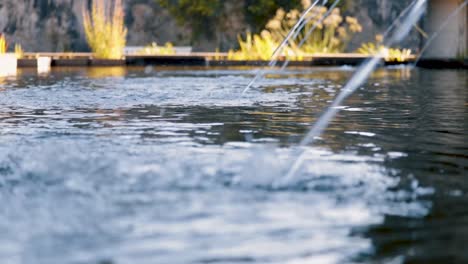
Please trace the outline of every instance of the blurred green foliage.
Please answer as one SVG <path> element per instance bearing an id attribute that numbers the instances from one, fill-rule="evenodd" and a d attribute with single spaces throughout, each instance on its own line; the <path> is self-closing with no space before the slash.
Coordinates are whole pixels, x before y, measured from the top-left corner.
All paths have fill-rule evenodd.
<path id="1" fill-rule="evenodd" d="M 301 6 L 301 0 L 245 0 L 246 11 L 247 19 L 250 24 L 258 29 L 263 28 L 268 21 L 276 12 L 280 8 L 287 10 L 297 8 Z"/>
<path id="2" fill-rule="evenodd" d="M 222 10 L 223 1 L 215 0 L 156 0 L 161 6 L 166 8 L 177 21 L 180 25 L 190 25 L 194 32 L 193 32 L 195 36 L 199 36 L 202 34 L 209 34 L 214 28 L 214 24 L 217 20 L 217 16 Z"/>
<path id="3" fill-rule="evenodd" d="M 243 1 L 243 11 L 246 21 L 251 27 L 253 32 L 262 29 L 271 16 L 275 14 L 276 10 L 281 7 L 286 10 L 299 7 L 301 4 L 301 0 L 214 0 L 156 0 L 161 6 L 167 8 L 171 14 L 177 20 L 179 24 L 186 25 L 190 25 L 194 32 L 194 38 L 198 37 L 204 34 L 208 35 L 213 33 L 217 24 L 225 17 L 223 7 L 226 3 L 233 2 Z"/>

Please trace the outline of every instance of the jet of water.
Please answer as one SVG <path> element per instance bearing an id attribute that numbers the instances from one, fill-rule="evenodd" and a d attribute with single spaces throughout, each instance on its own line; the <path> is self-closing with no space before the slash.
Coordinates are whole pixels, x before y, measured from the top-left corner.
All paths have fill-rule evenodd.
<path id="1" fill-rule="evenodd" d="M 268 66 L 270 68 L 276 65 L 277 61 L 277 56 L 282 52 L 284 48 L 292 38 L 296 38 L 302 29 L 307 23 L 304 23 L 308 14 L 309 14 L 320 1 L 321 0 L 317 0 L 309 6 L 303 13 L 297 22 L 277 48 L 276 48 L 271 57 Z M 259 70 L 256 75 L 247 86 L 242 93 L 243 96 L 247 92 L 256 81 L 263 76 L 264 72 L 263 70 Z M 324 5 L 328 0 L 323 1 Z"/>
<path id="2" fill-rule="evenodd" d="M 304 138 L 299 146 L 303 147 L 313 142 L 318 137 L 319 137 L 339 110 L 338 106 L 346 99 L 359 87 L 363 84 L 378 65 L 384 55 L 382 51 L 363 63 L 361 67 L 357 70 L 328 109 L 323 114 L 313 126 L 309 132 Z M 409 32 L 413 26 L 422 16 L 426 8 L 427 0 L 414 0 L 414 4 L 401 24 L 397 26 L 395 32 L 389 40 L 385 44 L 389 46 L 401 41 Z M 285 177 L 279 180 L 276 185 L 281 186 L 293 179 L 306 157 L 306 151 L 303 149 L 289 170 Z"/>
<path id="3" fill-rule="evenodd" d="M 451 20 L 458 15 L 461 10 L 463 10 L 468 3 L 468 0 L 465 0 L 462 4 L 449 15 L 442 24 L 431 36 L 427 41 L 424 46 L 421 50 L 417 58 L 413 64 L 413 66 L 417 66 L 418 63 L 421 59 L 426 50 L 428 49 L 433 40 L 437 38 L 440 34 L 442 30 L 446 27 Z"/>
<path id="4" fill-rule="evenodd" d="M 325 15 L 318 21 L 314 25 L 306 34 L 304 38 L 301 41 L 298 46 L 299 48 L 302 47 L 307 40 L 318 26 L 321 22 L 322 23 L 325 18 L 328 17 L 335 7 L 339 4 L 340 0 L 336 0 Z M 391 32 L 397 25 L 401 18 L 405 16 L 411 9 L 416 3 L 416 1 L 414 1 L 401 12 L 400 14 L 393 22 L 383 35 L 383 39 L 385 40 Z M 290 60 L 288 59 L 287 59 L 282 66 L 280 70 L 285 70 L 285 69 L 289 64 Z"/>
<path id="5" fill-rule="evenodd" d="M 300 49 L 310 37 L 315 30 L 323 21 L 325 19 L 330 15 L 333 10 L 340 2 L 340 0 L 335 0 L 328 10 L 319 20 L 315 22 L 313 26 L 305 35 L 298 45 Z M 388 38 L 387 37 L 396 26 L 400 19 L 407 14 L 416 3 L 414 0 L 410 5 L 406 7 L 394 21 L 391 25 L 383 35 L 384 39 Z M 260 73 L 252 80 L 244 91 L 243 95 L 259 78 L 263 76 L 263 73 Z M 297 38 L 297 37 L 304 26 L 313 18 L 311 17 L 306 20 L 293 37 L 293 39 Z M 290 59 L 286 59 L 279 71 L 283 71 L 290 63 Z M 277 59 L 269 62 L 269 67 L 273 67 L 277 63 Z M 323 5 L 326 4 L 327 1 L 324 1 Z"/>
<path id="6" fill-rule="evenodd" d="M 385 32 L 383 35 L 383 39 L 386 40 L 386 39 L 391 32 L 397 25 L 400 21 L 411 9 L 416 3 L 416 1 L 414 1 L 407 6 L 393 22 Z"/>
<path id="7" fill-rule="evenodd" d="M 315 30 L 331 13 L 335 7 L 339 4 L 340 0 L 335 0 L 335 1 L 329 9 L 319 20 L 315 22 L 312 28 L 310 29 L 309 30 L 304 37 L 300 42 L 298 45 L 299 48 L 301 48 L 310 37 L 311 35 Z M 282 66 L 280 70 L 283 71 L 289 64 L 290 60 L 288 59 L 286 59 Z"/>
<path id="8" fill-rule="evenodd" d="M 272 60 L 277 57 L 288 43 L 292 37 L 297 37 L 296 31 L 298 32 L 302 29 L 303 25 L 304 20 L 305 21 L 306 17 L 313 9 L 318 3 L 321 0 L 317 0 L 306 9 L 301 16 L 298 21 L 290 31 L 278 47 L 276 48 L 271 57 Z M 273 66 L 272 63 L 270 60 L 270 66 Z"/>
<path id="9" fill-rule="evenodd" d="M 414 25 L 418 22 L 425 11 L 426 10 L 427 0 L 417 0 L 411 11 L 403 22 L 397 29 L 395 34 L 390 40 L 387 46 L 391 46 L 396 43 L 402 41 L 408 34 Z"/>

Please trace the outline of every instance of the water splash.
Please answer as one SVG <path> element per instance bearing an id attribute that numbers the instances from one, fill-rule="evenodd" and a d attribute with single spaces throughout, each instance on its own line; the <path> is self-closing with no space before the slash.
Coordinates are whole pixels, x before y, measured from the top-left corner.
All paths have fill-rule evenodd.
<path id="1" fill-rule="evenodd" d="M 270 68 L 276 65 L 277 61 L 277 57 L 288 43 L 291 39 L 295 39 L 304 26 L 305 26 L 310 19 L 305 18 L 314 8 L 321 0 L 317 0 L 309 6 L 302 14 L 298 21 L 290 31 L 281 43 L 272 54 L 270 61 L 267 67 Z M 260 69 L 256 74 L 256 76 L 254 77 L 243 91 L 242 94 L 243 95 L 249 90 L 254 83 L 264 75 L 264 70 Z M 322 4 L 326 4 L 329 0 L 324 0 Z"/>
<path id="2" fill-rule="evenodd" d="M 406 137 L 387 134 L 381 139 L 364 138 L 362 143 L 368 143 L 368 155 L 352 151 L 339 153 L 314 147 L 307 149 L 307 160 L 294 181 L 277 190 L 271 187 L 290 165 L 290 157 L 296 156 L 298 148 L 286 144 L 237 142 L 241 137 L 230 137 L 242 128 L 260 132 L 253 139 L 284 138 L 275 132 L 291 132 L 297 135 L 310 112 L 317 113 L 313 102 L 322 103 L 337 91 L 336 83 L 350 74 L 350 68 L 325 68 L 311 73 L 305 69 L 292 69 L 287 77 L 266 80 L 266 86 L 274 90 L 270 93 L 254 89 L 251 95 L 238 102 L 238 89 L 250 81 L 247 70 L 171 71 L 158 71 L 155 78 L 144 75 L 125 78 L 107 78 L 90 81 L 83 76 L 73 77 L 68 73 L 34 81 L 23 75 L 14 80 L 17 85 L 2 92 L 0 103 L 2 127 L 0 141 L 0 228 L 0 259 L 9 264 L 30 263 L 195 263 L 234 262 L 238 259 L 259 263 L 318 263 L 323 259 L 322 254 L 336 256 L 336 263 L 348 263 L 350 258 L 373 249 L 371 238 L 353 233 L 364 228 L 385 225 L 385 215 L 396 215 L 403 219 L 424 217 L 431 211 L 429 192 L 407 176 L 408 169 L 416 175 L 426 175 L 424 169 L 440 159 L 432 154 L 404 157 L 405 153 L 392 152 Z M 381 128 L 385 132 L 395 113 L 415 113 L 414 100 L 427 106 L 431 101 L 416 99 L 419 84 L 411 82 L 407 89 L 412 98 L 398 102 L 388 100 L 395 94 L 387 94 L 382 98 L 369 90 L 357 92 L 373 102 L 360 106 L 373 111 L 381 103 L 388 103 Z M 463 162 L 464 130 L 461 126 L 448 135 L 429 133 L 431 137 L 443 137 L 438 142 L 425 137 L 417 143 L 424 148 L 447 150 L 447 163 L 436 168 L 449 169 Z M 432 109 L 440 108 L 458 117 L 449 124 L 458 127 L 457 119 L 463 119 L 464 101 L 453 105 L 453 93 L 438 98 Z M 386 69 L 376 79 L 389 80 L 392 87 L 398 87 L 402 77 L 398 71 Z M 417 80 L 425 80 L 429 86 L 423 92 L 439 91 L 434 72 L 421 72 Z M 452 84 L 446 88 L 456 88 L 465 83 L 461 74 L 444 72 L 442 76 Z M 345 120 L 343 130 L 333 132 L 366 135 L 365 128 L 350 130 Z M 410 117 L 396 122 L 408 132 L 412 130 Z M 433 128 L 437 120 L 418 128 L 414 133 Z M 323 92 L 323 97 L 309 98 L 310 90 Z M 220 87 L 205 100 L 201 95 L 214 87 Z M 419 162 L 421 169 L 406 167 L 407 161 Z M 272 119 L 278 127 L 264 127 Z M 323 79 L 331 75 L 336 76 L 332 83 Z M 337 139 L 334 143 L 341 145 L 349 141 Z M 358 114 L 360 119 L 366 120 L 371 116 Z M 161 107 L 167 109 L 164 118 L 160 113 Z M 401 224 L 411 227 L 412 219 Z M 186 97 L 181 106 L 177 98 Z M 462 189 L 452 194 L 463 195 Z M 389 163 L 387 159 L 403 159 Z M 213 142 L 202 141 L 203 136 Z M 292 88 L 282 92 L 284 86 Z"/>
<path id="3" fill-rule="evenodd" d="M 417 66 L 418 63 L 421 59 L 425 52 L 429 47 L 432 42 L 433 41 L 438 37 L 443 29 L 447 27 L 448 23 L 455 17 L 458 15 L 461 10 L 463 10 L 468 3 L 468 0 L 465 0 L 462 4 L 449 15 L 442 24 L 432 35 L 427 41 L 424 46 L 421 50 L 417 58 L 413 64 L 413 66 Z"/>
<path id="4" fill-rule="evenodd" d="M 311 143 L 322 134 L 332 119 L 339 111 L 339 106 L 360 86 L 364 83 L 376 67 L 377 67 L 383 56 L 383 52 L 381 52 L 372 58 L 363 63 L 361 67 L 356 72 L 348 82 L 332 104 L 312 127 L 308 134 L 303 139 L 300 146 L 303 147 Z M 401 41 L 409 32 L 413 26 L 422 16 L 426 8 L 427 0 L 415 0 L 414 4 L 402 23 L 395 27 L 395 31 L 392 36 L 385 44 L 389 46 Z M 306 157 L 306 153 L 303 149 L 298 157 L 294 162 L 285 177 L 279 180 L 277 184 L 281 186 L 293 179 L 304 161 Z"/>

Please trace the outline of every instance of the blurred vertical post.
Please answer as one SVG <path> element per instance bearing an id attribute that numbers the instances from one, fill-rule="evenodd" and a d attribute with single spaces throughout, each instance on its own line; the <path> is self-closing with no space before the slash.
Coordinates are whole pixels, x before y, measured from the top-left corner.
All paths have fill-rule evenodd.
<path id="1" fill-rule="evenodd" d="M 441 33 L 429 46 L 424 56 L 425 58 L 434 59 L 453 59 L 468 58 L 468 9 L 466 6 L 456 17 L 451 19 Z M 457 7 L 463 4 L 464 0 L 430 0 L 428 7 L 428 16 L 427 14 L 425 29 L 429 35 L 437 31 L 437 30 Z"/>
<path id="2" fill-rule="evenodd" d="M 38 74 L 46 74 L 50 72 L 51 68 L 51 57 L 38 57 L 37 60 L 37 68 Z"/>

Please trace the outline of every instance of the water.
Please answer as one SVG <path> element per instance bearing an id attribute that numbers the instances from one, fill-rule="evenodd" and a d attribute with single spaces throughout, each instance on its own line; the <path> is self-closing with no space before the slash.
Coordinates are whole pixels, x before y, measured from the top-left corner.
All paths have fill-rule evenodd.
<path id="1" fill-rule="evenodd" d="M 466 71 L 389 68 L 376 70 L 364 85 L 353 94 L 314 146 L 298 147 L 298 143 L 319 114 L 327 107 L 353 73 L 353 67 L 335 68 L 296 68 L 271 73 L 246 98 L 239 98 L 239 93 L 252 78 L 253 72 L 247 68 L 157 68 L 153 71 L 136 68 L 53 69 L 51 76 L 38 76 L 33 72 L 24 71 L 16 77 L 1 80 L 0 91 L 0 257 L 5 264 L 30 263 L 354 263 L 427 263 L 431 259 L 441 262 L 466 262 L 467 211 L 468 131 L 468 76 Z M 307 151 L 306 161 L 295 178 L 280 188 L 275 188 L 275 181 L 285 173 L 300 149 Z"/>
<path id="2" fill-rule="evenodd" d="M 288 44 L 291 39 L 295 40 L 299 34 L 304 27 L 311 19 L 306 17 L 315 7 L 319 2 L 321 0 L 317 0 L 309 6 L 301 15 L 297 22 L 288 33 L 283 40 L 275 50 L 271 56 L 268 66 L 270 68 L 275 66 L 277 62 L 277 58 Z M 245 88 L 242 93 L 244 95 L 259 78 L 263 78 L 264 74 L 265 74 L 263 70 L 259 70 L 256 74 L 254 78 L 249 82 Z M 327 1 L 329 0 L 323 0 L 323 6 Z"/>
<path id="3" fill-rule="evenodd" d="M 299 49 L 303 47 L 303 46 L 306 42 L 311 36 L 311 35 L 322 22 L 332 13 L 335 8 L 340 2 L 340 0 L 335 0 L 332 5 L 328 7 L 328 11 L 320 18 L 316 21 L 312 27 L 308 30 L 300 42 L 299 41 L 298 47 Z M 290 61 L 287 57 L 286 59 L 282 65 L 280 70 L 285 70 L 286 68 L 289 64 Z"/>
<path id="4" fill-rule="evenodd" d="M 331 121 L 339 111 L 340 107 L 347 98 L 353 94 L 355 90 L 359 88 L 363 84 L 378 65 L 383 54 L 377 54 L 366 61 L 358 68 L 354 74 L 331 104 L 311 128 L 302 141 L 300 145 L 303 146 L 310 144 L 318 137 L 322 135 L 323 131 L 327 128 Z M 411 7 L 410 11 L 403 21 L 402 24 L 395 27 L 393 35 L 389 39 L 384 41 L 390 46 L 401 41 L 420 18 L 425 10 L 426 4 L 426 0 L 415 0 Z M 279 181 L 280 185 L 287 183 L 296 176 L 296 174 L 306 157 L 306 153 L 302 151 L 299 156 L 294 162 L 284 178 Z M 392 26 L 388 29 L 391 30 Z M 404 10 L 403 13 L 407 13 Z"/>

